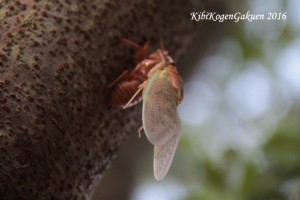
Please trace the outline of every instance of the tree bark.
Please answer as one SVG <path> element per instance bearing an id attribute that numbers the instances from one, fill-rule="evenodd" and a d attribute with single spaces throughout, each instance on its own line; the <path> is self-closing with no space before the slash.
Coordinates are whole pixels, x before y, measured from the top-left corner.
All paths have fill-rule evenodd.
<path id="1" fill-rule="evenodd" d="M 124 70 L 134 67 L 133 56 L 134 50 L 120 42 L 120 36 L 142 44 L 148 40 L 153 47 L 158 47 L 161 39 L 176 61 L 195 33 L 193 24 L 190 20 L 190 12 L 201 9 L 203 1 L 153 0 L 105 0 L 8 0 L 0 2 L 0 191 L 0 199 L 88 199 L 93 188 L 116 153 L 118 148 L 128 134 L 134 132 L 141 125 L 139 108 L 125 110 L 109 108 L 108 103 L 110 92 L 106 85 L 115 78 Z"/>

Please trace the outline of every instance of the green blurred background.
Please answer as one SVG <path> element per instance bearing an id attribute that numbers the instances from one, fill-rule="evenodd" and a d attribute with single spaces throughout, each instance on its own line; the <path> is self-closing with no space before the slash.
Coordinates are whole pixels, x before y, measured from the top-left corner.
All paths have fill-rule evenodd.
<path id="1" fill-rule="evenodd" d="M 285 199 L 296 200 L 300 198 L 300 127 L 300 0 L 258 0 L 236 1 L 232 0 L 223 2 L 226 6 L 224 13 L 248 12 L 268 15 L 267 12 L 287 13 L 287 19 L 271 20 L 245 21 L 236 23 L 232 21 L 218 22 L 200 22 L 204 23 L 214 23 L 214 26 L 222 26 L 222 37 L 210 42 L 205 52 L 199 52 L 199 59 L 194 70 L 184 77 L 185 97 L 178 110 L 182 123 L 182 131 L 181 140 L 169 173 L 163 181 L 157 183 L 153 177 L 152 168 L 153 147 L 146 141 L 145 137 L 139 140 L 134 132 L 125 146 L 121 148 L 121 153 L 112 165 L 112 169 L 108 171 L 95 194 L 94 199 L 167 200 L 273 200 Z M 184 67 L 178 69 L 184 72 Z M 121 198 L 116 196 L 121 193 Z"/>

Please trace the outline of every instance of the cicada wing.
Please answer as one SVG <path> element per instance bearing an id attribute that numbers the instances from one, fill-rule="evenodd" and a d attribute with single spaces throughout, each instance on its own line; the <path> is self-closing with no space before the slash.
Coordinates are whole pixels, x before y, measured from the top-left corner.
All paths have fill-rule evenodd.
<path id="1" fill-rule="evenodd" d="M 178 135 L 174 135 L 171 139 L 164 144 L 160 146 L 154 146 L 154 173 L 155 179 L 159 181 L 159 180 L 163 179 L 169 170 L 175 154 L 179 139 L 179 133 Z"/>
<path id="2" fill-rule="evenodd" d="M 174 94 L 174 90 L 171 83 L 167 77 L 169 75 L 162 71 L 157 71 L 150 80 L 145 91 L 143 95 L 143 112 L 142 114 L 144 131 L 148 139 L 153 145 L 157 146 L 161 146 L 166 144 L 169 140 L 175 136 L 179 135 L 180 129 L 180 120 L 177 113 L 177 105 L 176 98 Z"/>

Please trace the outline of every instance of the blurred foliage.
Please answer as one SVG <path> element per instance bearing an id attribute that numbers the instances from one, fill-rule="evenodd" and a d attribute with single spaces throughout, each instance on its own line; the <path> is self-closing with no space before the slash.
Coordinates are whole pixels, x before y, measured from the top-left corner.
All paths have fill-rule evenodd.
<path id="1" fill-rule="evenodd" d="M 273 131 L 266 135 L 265 140 L 256 150 L 248 154 L 233 146 L 225 148 L 223 152 L 216 158 L 204 151 L 201 156 L 197 155 L 193 158 L 201 160 L 202 166 L 201 173 L 205 175 L 197 181 L 199 186 L 190 190 L 185 200 L 220 200 L 243 200 L 290 199 L 295 200 L 300 199 L 300 157 L 298 153 L 300 150 L 300 106 L 299 97 L 293 94 L 289 94 L 288 98 L 293 99 L 287 113 L 274 124 Z M 299 31 L 293 30 L 292 24 L 287 24 L 280 31 L 277 38 L 271 40 L 271 42 L 263 42 L 269 36 L 264 36 L 255 40 L 251 37 L 245 36 L 244 23 L 240 23 L 236 29 L 233 29 L 231 34 L 238 42 L 241 48 L 244 62 L 249 59 L 256 60 L 262 63 L 270 63 L 265 66 L 270 68 L 269 72 L 272 76 L 273 65 L 276 59 L 276 54 L 273 54 L 273 59 L 268 61 L 264 54 L 264 45 L 270 45 L 271 48 L 282 48 L 299 38 Z M 196 131 L 188 127 L 185 134 L 189 134 L 203 131 L 203 128 Z M 269 119 L 260 118 L 259 124 L 264 124 Z M 284 12 L 287 3 L 285 0 L 282 9 L 276 12 Z M 186 141 L 182 141 L 182 149 L 187 148 Z M 188 148 L 195 148 L 193 144 Z M 273 76 L 274 81 L 278 80 Z"/>
<path id="2" fill-rule="evenodd" d="M 227 200 L 242 200 L 291 199 L 299 199 L 300 195 L 300 157 L 298 153 L 300 150 L 300 127 L 299 118 L 300 114 L 299 105 L 295 105 L 296 108 L 291 111 L 288 115 L 279 122 L 275 132 L 262 147 L 261 151 L 263 154 L 263 163 L 258 162 L 246 159 L 237 151 L 231 149 L 224 152 L 221 160 L 215 161 L 210 160 L 209 156 L 203 159 L 202 163 L 203 167 L 202 173 L 206 174 L 200 181 L 198 188 L 191 191 L 185 199 L 188 200 L 217 200 L 222 199 Z M 239 183 L 234 183 L 235 180 Z"/>

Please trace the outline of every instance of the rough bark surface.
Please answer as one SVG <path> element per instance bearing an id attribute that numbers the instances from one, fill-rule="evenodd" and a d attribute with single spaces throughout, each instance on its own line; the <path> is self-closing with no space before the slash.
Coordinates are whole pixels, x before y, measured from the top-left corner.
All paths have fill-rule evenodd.
<path id="1" fill-rule="evenodd" d="M 190 11 L 197 11 L 202 8 L 202 1 L 167 0 L 163 1 L 156 0 L 45 0 L 0 0 L 0 189 L 0 199 L 88 199 L 91 191 L 128 133 L 133 133 L 140 124 L 140 114 L 136 108 L 125 110 L 109 108 L 107 103 L 110 92 L 106 85 L 120 74 L 125 68 L 129 69 L 133 67 L 132 59 L 134 50 L 120 42 L 119 37 L 125 37 L 140 43 L 150 41 L 153 47 L 158 47 L 161 38 L 176 60 L 193 34 L 193 25 L 190 20 Z"/>

